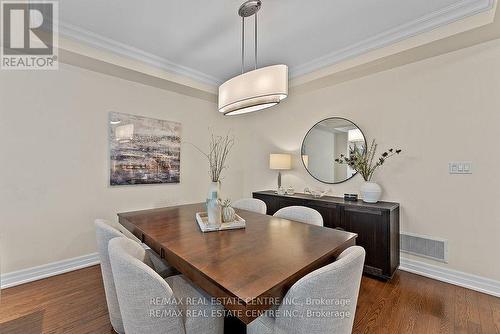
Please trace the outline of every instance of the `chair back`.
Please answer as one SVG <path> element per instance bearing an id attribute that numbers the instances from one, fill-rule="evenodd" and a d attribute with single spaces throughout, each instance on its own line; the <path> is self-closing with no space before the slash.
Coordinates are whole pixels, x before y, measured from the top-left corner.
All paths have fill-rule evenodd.
<path id="1" fill-rule="evenodd" d="M 165 280 L 160 277 L 157 273 L 144 262 L 147 257 L 146 251 L 137 243 L 124 237 L 111 239 L 108 247 L 115 285 L 126 334 L 141 334 L 145 333 L 152 334 L 185 334 L 183 320 L 172 290 Z"/>
<path id="2" fill-rule="evenodd" d="M 263 214 L 266 214 L 267 210 L 267 207 L 265 202 L 259 199 L 251 198 L 244 198 L 236 201 L 232 204 L 233 208 L 245 210 Z"/>
<path id="3" fill-rule="evenodd" d="M 295 316 L 287 316 L 277 317 L 274 330 L 274 334 L 296 334 L 303 333 L 314 334 L 325 333 L 350 334 L 352 330 L 365 256 L 365 250 L 359 246 L 352 246 L 341 253 L 335 262 L 309 273 L 294 284 L 287 293 L 284 300 L 279 309 L 281 315 L 291 314 Z"/>
<path id="4" fill-rule="evenodd" d="M 309 224 L 314 225 L 323 226 L 323 219 L 320 213 L 314 209 L 302 206 L 291 206 L 280 209 L 273 216 Z"/>
<path id="5" fill-rule="evenodd" d="M 118 333 L 122 334 L 124 333 L 124 329 L 117 297 L 108 250 L 108 242 L 114 238 L 123 237 L 122 233 L 108 225 L 104 220 L 99 219 L 95 220 L 97 245 L 100 261 L 100 265 L 105 291 L 106 300 L 111 324 L 114 330 Z"/>
<path id="6" fill-rule="evenodd" d="M 103 219 L 95 219 L 95 222 L 101 222 L 120 232 L 124 236 L 140 244 L 142 243 L 140 239 L 136 237 L 133 233 L 126 229 L 124 226 L 117 222 Z"/>

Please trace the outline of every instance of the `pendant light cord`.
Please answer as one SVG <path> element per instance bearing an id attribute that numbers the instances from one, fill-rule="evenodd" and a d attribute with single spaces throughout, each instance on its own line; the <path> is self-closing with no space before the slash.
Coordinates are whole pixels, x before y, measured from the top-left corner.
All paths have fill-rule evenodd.
<path id="1" fill-rule="evenodd" d="M 255 55 L 254 54 L 255 59 L 255 69 L 257 69 L 257 13 L 255 13 L 255 29 L 254 27 L 255 33 L 255 51 L 254 49 Z"/>
<path id="2" fill-rule="evenodd" d="M 255 13 L 254 32 L 254 69 L 257 69 L 258 62 L 257 53 L 257 46 L 258 32 L 257 28 L 258 24 L 257 19 L 257 13 Z M 244 67 L 245 45 L 245 19 L 242 15 L 242 35 L 241 56 L 241 72 L 243 75 L 244 71 Z"/>
<path id="3" fill-rule="evenodd" d="M 245 36 L 244 32 L 245 28 L 244 22 L 244 18 L 242 15 L 242 36 L 241 57 L 241 72 L 243 75 L 244 71 L 244 40 Z"/>

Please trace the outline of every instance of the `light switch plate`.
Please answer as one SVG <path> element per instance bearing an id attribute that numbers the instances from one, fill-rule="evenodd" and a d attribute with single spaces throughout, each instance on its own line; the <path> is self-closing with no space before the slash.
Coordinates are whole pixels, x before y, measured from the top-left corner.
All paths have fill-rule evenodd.
<path id="1" fill-rule="evenodd" d="M 472 162 L 449 162 L 449 174 L 472 174 Z"/>

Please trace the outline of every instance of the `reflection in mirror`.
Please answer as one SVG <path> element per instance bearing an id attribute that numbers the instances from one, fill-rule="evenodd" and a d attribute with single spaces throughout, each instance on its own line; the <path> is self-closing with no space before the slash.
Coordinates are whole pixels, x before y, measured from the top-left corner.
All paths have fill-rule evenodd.
<path id="1" fill-rule="evenodd" d="M 360 129 L 352 122 L 346 119 L 336 118 L 329 118 L 319 122 L 310 129 L 306 135 L 303 142 L 301 152 L 303 164 L 311 175 L 318 180 L 325 183 L 339 183 L 348 180 L 357 173 L 347 165 L 334 163 L 334 159 L 342 154 L 349 155 L 349 149 L 355 145 L 364 150 L 366 147 L 366 141 L 364 136 Z"/>

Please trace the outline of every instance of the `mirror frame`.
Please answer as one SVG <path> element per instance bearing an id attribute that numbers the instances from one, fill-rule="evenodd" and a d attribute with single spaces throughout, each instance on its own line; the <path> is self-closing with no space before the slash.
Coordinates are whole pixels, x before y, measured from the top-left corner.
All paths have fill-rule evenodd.
<path id="1" fill-rule="evenodd" d="M 300 149 L 300 160 L 302 164 L 305 169 L 309 174 L 312 177 L 316 180 L 322 183 L 329 184 L 339 184 L 347 181 L 351 179 L 359 173 L 357 172 L 355 173 L 348 178 L 342 181 L 336 182 L 327 182 L 319 179 L 313 175 L 312 174 L 305 165 L 304 161 L 302 157 L 302 148 L 303 150 L 305 140 L 312 129 L 317 125 L 324 121 L 332 119 L 339 119 L 347 121 L 353 124 L 358 129 L 359 129 L 362 134 L 364 138 L 365 148 L 366 150 L 367 144 L 366 137 L 364 133 L 358 125 L 352 121 L 346 118 L 342 117 L 341 117 L 331 116 L 333 117 L 328 117 L 321 120 L 317 122 L 308 130 L 303 139 L 302 142 Z"/>

